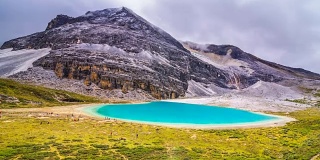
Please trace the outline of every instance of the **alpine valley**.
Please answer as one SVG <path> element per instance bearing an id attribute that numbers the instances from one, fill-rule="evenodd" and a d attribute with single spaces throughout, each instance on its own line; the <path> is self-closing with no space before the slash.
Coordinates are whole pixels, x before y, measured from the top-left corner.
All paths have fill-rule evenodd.
<path id="1" fill-rule="evenodd" d="M 78 18 L 60 14 L 49 22 L 45 30 L 26 36 L 4 42 L 0 49 L 0 160 L 19 159 L 72 159 L 151 160 L 229 159 L 287 159 L 320 160 L 320 75 L 303 69 L 289 67 L 259 58 L 232 45 L 198 44 L 194 42 L 177 40 L 168 33 L 150 23 L 129 9 L 122 7 L 88 12 Z M 98 6 L 97 0 L 84 3 Z M 59 8 L 64 7 L 61 1 L 55 1 Z M 55 8 L 41 1 L 51 11 Z M 273 7 L 279 4 L 270 2 Z M 198 5 L 199 10 L 205 9 Z M 32 0 L 33 4 L 40 3 Z M 213 5 L 213 9 L 219 8 Z M 71 1 L 75 4 L 80 2 Z"/>

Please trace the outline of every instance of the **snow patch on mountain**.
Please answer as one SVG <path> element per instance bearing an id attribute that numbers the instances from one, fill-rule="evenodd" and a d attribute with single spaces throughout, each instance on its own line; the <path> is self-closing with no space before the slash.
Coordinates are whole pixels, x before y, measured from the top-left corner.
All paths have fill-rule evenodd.
<path id="1" fill-rule="evenodd" d="M 0 50 L 0 77 L 6 77 L 22 71 L 26 71 L 28 68 L 33 67 L 32 63 L 38 59 L 48 54 L 50 54 L 49 53 L 51 49 L 47 48 L 43 48 L 45 49 L 37 49 L 39 50 L 31 49 L 25 49 L 16 51 L 12 51 L 12 49 L 8 49 Z"/>
<path id="2" fill-rule="evenodd" d="M 81 43 L 83 44 L 78 44 L 73 46 L 72 48 L 84 50 L 87 50 L 94 51 L 92 55 L 90 56 L 101 57 L 107 54 L 110 56 L 120 57 L 124 57 L 128 58 L 135 67 L 142 67 L 146 68 L 146 67 L 143 62 L 148 62 L 154 61 L 163 65 L 171 66 L 170 61 L 158 53 L 151 53 L 150 51 L 146 51 L 144 50 L 138 53 L 133 53 L 127 52 L 119 48 L 105 44 L 95 44 Z M 105 59 L 106 62 L 110 62 L 110 59 Z M 152 69 L 148 68 L 146 69 L 150 70 Z"/>
<path id="3" fill-rule="evenodd" d="M 231 57 L 232 49 L 229 49 L 227 54 L 225 55 L 220 55 L 213 53 L 207 52 L 203 52 L 207 50 L 206 47 L 208 46 L 204 45 L 197 44 L 191 43 L 194 45 L 198 45 L 195 47 L 201 50 L 199 51 L 194 50 L 187 46 L 183 46 L 186 48 L 190 51 L 192 55 L 203 61 L 216 67 L 220 69 L 225 70 L 231 73 L 240 73 L 244 75 L 251 75 L 254 71 L 254 70 L 250 68 L 249 64 L 245 62 L 240 60 L 234 59 Z"/>
<path id="4" fill-rule="evenodd" d="M 188 81 L 188 89 L 186 95 L 186 97 L 192 97 L 200 95 L 205 96 L 210 96 L 216 94 L 210 87 L 206 86 L 203 84 L 199 82 L 193 81 L 195 80 L 192 80 Z"/>
<path id="5" fill-rule="evenodd" d="M 110 16 L 117 13 L 118 12 L 122 10 L 122 8 L 109 8 L 107 9 L 95 11 L 89 11 L 84 15 L 80 17 L 98 16 L 96 15 L 103 16 L 108 16 L 106 15 Z"/>

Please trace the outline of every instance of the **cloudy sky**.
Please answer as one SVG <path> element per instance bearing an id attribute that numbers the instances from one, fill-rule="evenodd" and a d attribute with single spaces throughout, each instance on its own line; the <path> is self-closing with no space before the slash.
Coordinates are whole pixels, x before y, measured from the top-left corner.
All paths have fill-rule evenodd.
<path id="1" fill-rule="evenodd" d="M 125 6 L 129 8 L 149 21 L 166 31 L 179 40 L 201 43 L 222 44 L 231 44 L 239 47 L 245 51 L 267 60 L 297 68 L 304 68 L 320 74 L 320 2 L 317 0 L 185 0 L 181 1 L 175 0 L 18 0 L 0 0 L 0 45 L 5 41 L 14 38 L 42 31 L 46 28 L 48 22 L 58 14 L 66 14 L 72 16 L 78 16 L 83 15 L 86 11 Z"/>

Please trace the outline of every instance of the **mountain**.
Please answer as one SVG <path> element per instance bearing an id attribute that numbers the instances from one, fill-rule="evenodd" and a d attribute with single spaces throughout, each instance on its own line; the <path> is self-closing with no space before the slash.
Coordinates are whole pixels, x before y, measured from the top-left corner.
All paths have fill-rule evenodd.
<path id="1" fill-rule="evenodd" d="M 290 87 L 294 86 L 305 87 L 312 87 L 319 84 L 320 75 L 300 68 L 294 68 L 285 66 L 264 60 L 257 57 L 249 53 L 244 52 L 240 48 L 231 45 L 199 44 L 192 42 L 186 41 L 188 42 L 181 42 L 185 48 L 189 50 L 194 56 L 202 60 L 207 63 L 212 65 L 234 76 L 234 82 L 239 85 L 238 89 L 248 88 L 244 86 L 240 87 L 246 79 L 240 77 L 247 77 L 255 82 L 267 82 L 276 83 L 285 86 Z M 199 92 L 194 95 L 200 95 L 205 96 L 212 95 L 211 90 L 217 90 L 216 86 L 211 86 L 207 84 L 206 85 L 193 82 L 189 92 Z M 269 92 L 265 87 L 264 92 Z M 261 83 L 266 85 L 268 83 Z M 265 94 L 260 96 L 266 96 Z"/>
<path id="2" fill-rule="evenodd" d="M 53 71 L 58 78 L 83 81 L 83 84 L 89 87 L 94 86 L 104 90 L 120 90 L 124 95 L 139 90 L 158 99 L 185 97 L 189 92 L 193 92 L 192 96 L 205 96 L 214 94 L 216 90 L 241 90 L 261 81 L 277 83 L 302 79 L 320 80 L 320 75 L 301 69 L 287 67 L 260 59 L 234 46 L 228 45 L 201 45 L 190 42 L 180 42 L 164 31 L 150 23 L 126 7 L 88 12 L 84 15 L 75 18 L 64 15 L 59 15 L 48 23 L 46 30 L 28 36 L 22 37 L 5 42 L 0 49 L 12 48 L 13 52 L 18 50 L 51 48 L 50 52 L 34 62 L 32 66 L 43 68 L 49 71 Z M 15 78 L 28 77 L 30 81 L 35 75 L 31 75 L 32 71 L 28 70 L 11 76 Z M 35 76 L 43 75 L 32 81 L 36 83 L 46 78 L 42 71 Z M 198 93 L 193 93 L 196 89 L 202 90 Z"/>
<path id="3" fill-rule="evenodd" d="M 239 48 L 235 46 L 229 45 L 220 45 L 208 44 L 204 45 L 198 44 L 191 42 L 182 42 L 185 48 L 187 48 L 195 56 L 221 69 L 228 70 L 236 72 L 243 74 L 251 75 L 257 77 L 262 80 L 267 81 L 280 81 L 285 79 L 296 78 L 319 79 L 320 78 L 319 74 L 314 73 L 300 68 L 293 68 L 285 66 L 264 60 L 243 51 Z M 240 71 L 234 71 L 238 69 Z"/>

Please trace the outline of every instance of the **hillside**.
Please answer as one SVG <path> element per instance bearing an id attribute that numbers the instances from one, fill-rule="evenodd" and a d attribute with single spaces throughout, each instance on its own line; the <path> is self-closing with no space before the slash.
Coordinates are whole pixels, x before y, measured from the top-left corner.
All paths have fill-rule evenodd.
<path id="1" fill-rule="evenodd" d="M 74 93 L 61 90 L 50 89 L 45 87 L 23 84 L 16 82 L 12 80 L 4 79 L 0 79 L 0 108 L 4 109 L 5 108 L 18 108 L 42 107 L 46 107 L 66 105 L 74 104 L 89 103 L 98 103 L 102 101 L 99 99 Z"/>

